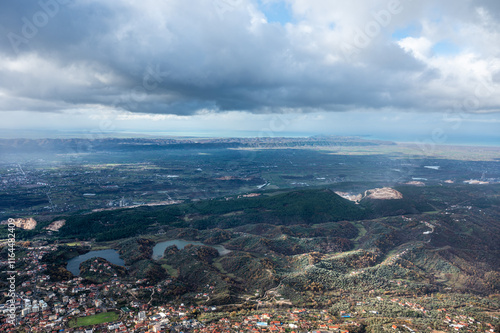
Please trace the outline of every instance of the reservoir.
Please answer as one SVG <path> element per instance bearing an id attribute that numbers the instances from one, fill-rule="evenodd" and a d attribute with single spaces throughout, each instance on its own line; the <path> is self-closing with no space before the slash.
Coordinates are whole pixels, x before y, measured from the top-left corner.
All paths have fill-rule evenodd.
<path id="1" fill-rule="evenodd" d="M 108 250 L 91 251 L 85 254 L 76 257 L 69 260 L 67 264 L 66 269 L 70 271 L 73 275 L 78 276 L 80 273 L 80 264 L 85 261 L 92 258 L 99 257 L 107 260 L 113 264 L 122 266 L 126 266 L 124 262 L 119 256 L 118 252 L 113 249 L 106 249 Z"/>
<path id="2" fill-rule="evenodd" d="M 156 260 L 162 258 L 166 248 L 174 244 L 181 251 L 185 246 L 189 244 L 194 245 L 202 245 L 211 247 L 215 249 L 219 252 L 219 255 L 224 255 L 230 253 L 231 251 L 227 249 L 220 245 L 207 245 L 197 241 L 174 240 L 167 241 L 161 242 L 155 245 L 153 249 L 153 253 L 152 258 Z"/>

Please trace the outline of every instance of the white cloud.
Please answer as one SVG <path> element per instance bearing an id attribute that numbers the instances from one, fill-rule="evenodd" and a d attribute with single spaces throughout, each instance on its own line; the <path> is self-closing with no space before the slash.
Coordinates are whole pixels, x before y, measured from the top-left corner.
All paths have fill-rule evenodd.
<path id="1" fill-rule="evenodd" d="M 406 37 L 397 43 L 406 51 L 413 54 L 417 59 L 422 60 L 426 60 L 429 56 L 431 52 L 432 48 L 432 43 L 427 38 L 423 37 L 417 37 L 419 38 L 411 37 Z"/>
<path id="2" fill-rule="evenodd" d="M 36 0 L 24 2 L 1 2 L 0 7 L 0 36 L 0 54 L 3 60 L 0 64 L 0 111 L 76 111 L 94 115 L 109 109 L 118 112 L 122 121 L 135 120 L 160 122 L 171 118 L 165 115 L 192 116 L 188 119 L 200 121 L 202 116 L 226 119 L 225 111 L 247 111 L 254 114 L 289 112 L 373 111 L 383 113 L 389 110 L 413 112 L 444 112 L 458 108 L 467 112 L 492 112 L 500 109 L 500 30 L 497 1 L 442 1 L 376 0 L 372 1 L 314 0 L 286 0 L 294 20 L 284 25 L 270 23 L 253 0 L 134 1 L 80 0 L 64 7 L 16 53 L 6 36 L 13 32 L 22 36 L 24 17 L 30 18 L 41 8 Z M 409 26 L 418 26 L 416 34 L 394 40 L 393 33 Z M 455 52 L 436 52 L 436 47 L 445 42 L 457 48 Z"/>

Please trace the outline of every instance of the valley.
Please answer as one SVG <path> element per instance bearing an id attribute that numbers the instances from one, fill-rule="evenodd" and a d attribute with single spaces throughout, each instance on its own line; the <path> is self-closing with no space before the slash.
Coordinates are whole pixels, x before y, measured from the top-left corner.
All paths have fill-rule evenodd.
<path id="1" fill-rule="evenodd" d="M 13 168 L 4 165 L 3 184 L 13 196 L 9 204 L 3 207 L 2 218 L 33 218 L 37 222 L 33 228 L 16 227 L 16 259 L 19 326 L 42 332 L 63 328 L 75 332 L 90 326 L 100 332 L 154 328 L 159 330 L 203 332 L 265 331 L 302 332 L 315 330 L 360 332 L 409 331 L 429 332 L 454 331 L 457 325 L 470 331 L 485 331 L 499 326 L 500 280 L 500 191 L 498 162 L 438 159 L 429 157 L 410 160 L 389 155 L 334 155 L 315 149 L 262 149 L 245 162 L 239 150 L 210 150 L 167 153 L 147 162 L 133 163 L 131 159 L 140 159 L 136 154 L 110 154 L 96 165 L 97 153 L 88 154 L 86 163 L 61 165 L 52 170 L 41 168 L 47 160 L 22 167 L 25 175 L 17 186 L 11 183 Z M 28 183 L 41 180 L 35 175 L 44 175 L 53 205 L 19 207 L 27 195 L 35 196 L 42 187 L 26 187 Z M 112 251 L 120 260 L 92 257 L 81 257 L 91 251 Z M 49 180 L 73 169 L 72 184 L 64 185 Z M 5 238 L 2 265 L 7 266 L 7 236 L 10 231 L 6 225 L 0 229 Z M 97 195 L 74 198 L 62 194 L 73 191 Z M 67 267 L 69 261 L 78 257 L 79 273 Z M 471 178 L 483 179 L 484 184 L 466 183 Z M 103 313 L 118 314 L 103 317 Z"/>

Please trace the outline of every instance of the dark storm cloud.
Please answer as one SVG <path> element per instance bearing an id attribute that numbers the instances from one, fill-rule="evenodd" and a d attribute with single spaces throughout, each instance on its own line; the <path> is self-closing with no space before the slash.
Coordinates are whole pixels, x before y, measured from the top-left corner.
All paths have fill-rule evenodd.
<path id="1" fill-rule="evenodd" d="M 113 8 L 97 3 L 90 3 L 86 5 L 80 5 L 76 2 L 69 0 L 45 0 L 39 1 L 28 0 L 24 1 L 7 1 L 2 3 L 0 15 L 1 29 L 0 48 L 5 55 L 14 57 L 27 52 L 39 52 L 59 58 L 67 58 L 61 55 L 69 51 L 71 57 L 76 55 L 72 48 L 76 46 L 85 46 L 85 43 L 97 39 L 102 35 L 111 32 L 120 14 L 120 7 Z"/>
<path id="2" fill-rule="evenodd" d="M 450 92 L 429 88 L 427 83 L 441 80 L 446 75 L 429 61 L 415 56 L 412 48 L 421 45 L 409 40 L 405 50 L 388 37 L 392 28 L 380 25 L 381 32 L 369 40 L 367 45 L 356 49 L 355 54 L 347 54 L 341 46 L 343 42 L 354 43 L 351 29 L 329 31 L 315 26 L 316 17 L 304 18 L 301 23 L 285 25 L 265 22 L 265 17 L 251 1 L 218 0 L 210 1 L 144 1 L 140 2 L 76 0 L 5 1 L 0 4 L 0 56 L 5 60 L 0 67 L 0 110 L 54 111 L 100 107 L 146 113 L 157 113 L 189 115 L 204 110 L 246 110 L 254 112 L 273 112 L 280 109 L 343 111 L 350 109 L 409 109 L 425 111 L 433 110 L 439 102 L 463 88 L 459 87 Z M 481 5 L 490 12 L 495 11 L 496 2 L 483 0 Z M 375 19 L 369 17 L 352 26 L 362 28 Z M 320 8 L 325 5 L 318 1 L 311 4 Z M 355 14 L 347 9 L 346 18 Z M 394 25 L 405 25 L 394 18 Z M 381 0 L 380 9 L 388 5 Z"/>

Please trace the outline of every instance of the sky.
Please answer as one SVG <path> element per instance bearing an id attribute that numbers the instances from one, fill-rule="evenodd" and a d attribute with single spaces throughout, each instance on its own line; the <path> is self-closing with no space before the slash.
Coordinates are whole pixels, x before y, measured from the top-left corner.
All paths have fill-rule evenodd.
<path id="1" fill-rule="evenodd" d="M 21 136 L 28 132 L 72 133 L 85 132 L 103 136 L 114 132 L 217 136 L 280 136 L 326 134 L 363 136 L 404 141 L 431 141 L 437 143 L 477 143 L 500 144 L 500 2 L 495 0 L 216 0 L 26 0 L 0 2 L 0 129 L 0 137 Z"/>

